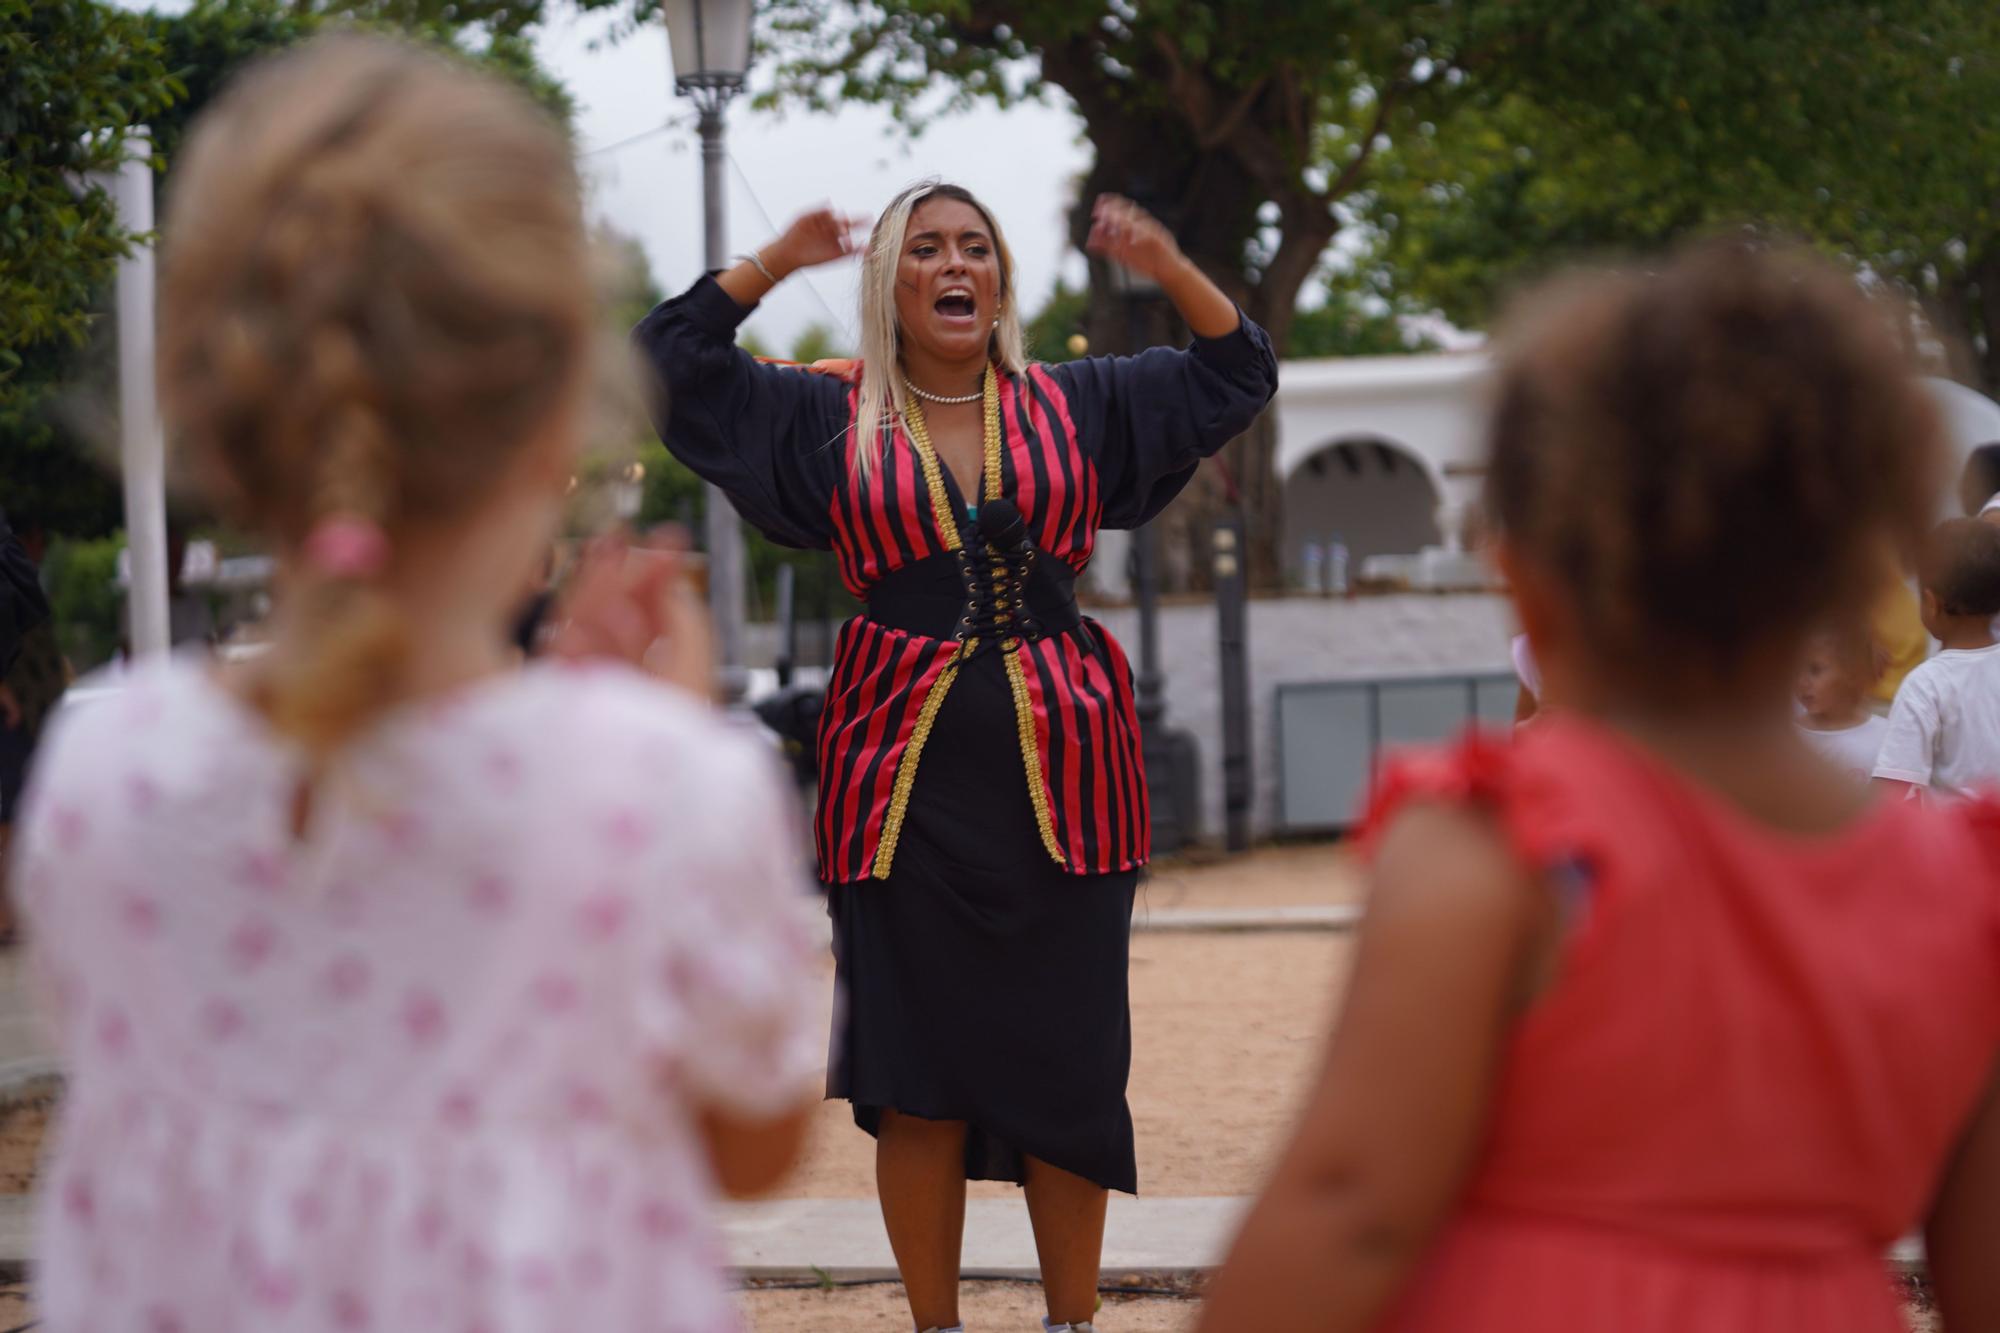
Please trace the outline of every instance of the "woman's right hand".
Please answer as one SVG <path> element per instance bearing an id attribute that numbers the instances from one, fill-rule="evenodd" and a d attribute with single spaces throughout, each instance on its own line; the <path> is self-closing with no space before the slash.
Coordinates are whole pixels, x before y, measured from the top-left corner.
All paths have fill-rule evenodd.
<path id="1" fill-rule="evenodd" d="M 828 205 L 805 213 L 794 219 L 778 239 L 765 247 L 760 256 L 779 278 L 796 270 L 813 267 L 859 253 L 862 248 L 870 221 L 867 217 L 839 213 Z"/>

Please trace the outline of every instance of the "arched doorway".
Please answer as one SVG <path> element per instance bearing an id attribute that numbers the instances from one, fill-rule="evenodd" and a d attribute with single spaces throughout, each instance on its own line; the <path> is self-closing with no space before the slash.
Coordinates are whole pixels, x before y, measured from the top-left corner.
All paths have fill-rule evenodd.
<path id="1" fill-rule="evenodd" d="M 1438 488 L 1426 468 L 1413 453 L 1392 441 L 1377 438 L 1351 438 L 1327 444 L 1303 459 L 1285 481 L 1283 499 L 1283 557 L 1291 580 L 1298 581 L 1308 561 L 1307 548 L 1316 544 L 1323 553 L 1337 539 L 1348 548 L 1350 570 L 1358 572 L 1362 562 L 1372 555 L 1411 554 L 1441 543 Z"/>

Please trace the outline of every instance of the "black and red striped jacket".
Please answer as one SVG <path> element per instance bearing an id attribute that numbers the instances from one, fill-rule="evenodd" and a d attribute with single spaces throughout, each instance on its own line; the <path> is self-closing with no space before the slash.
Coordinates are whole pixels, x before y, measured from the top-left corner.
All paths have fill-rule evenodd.
<path id="1" fill-rule="evenodd" d="M 960 504 L 948 472 L 899 425 L 866 476 L 855 465 L 853 379 L 760 363 L 734 346 L 736 328 L 747 314 L 710 277 L 649 313 L 634 334 L 659 383 L 655 420 L 670 451 L 732 498 L 743 517 L 781 544 L 833 551 L 848 589 L 865 601 L 907 571 L 965 553 Z M 1023 375 L 996 377 L 1002 448 L 985 497 L 1005 496 L 1017 506 L 1036 556 L 1070 580 L 1087 566 L 1100 527 L 1138 527 L 1182 490 L 1200 461 L 1247 428 L 1276 390 L 1276 360 L 1265 332 L 1245 318 L 1233 334 L 1133 356 L 1030 366 Z M 1027 773 L 1044 847 L 1068 872 L 1093 875 L 1131 869 L 1149 859 L 1150 826 L 1129 665 L 1114 639 L 1086 617 L 1073 630 L 1010 643 Z M 839 634 L 820 732 L 821 779 L 816 831 L 822 878 L 833 883 L 887 877 L 929 723 L 965 645 L 947 633 L 921 634 L 867 614 L 848 621 Z"/>

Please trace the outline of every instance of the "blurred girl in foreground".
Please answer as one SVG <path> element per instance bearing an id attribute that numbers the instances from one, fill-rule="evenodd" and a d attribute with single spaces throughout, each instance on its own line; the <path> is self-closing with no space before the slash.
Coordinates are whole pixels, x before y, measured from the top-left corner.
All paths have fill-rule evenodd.
<path id="1" fill-rule="evenodd" d="M 1931 1275 L 1948 1330 L 2000 1327 L 2000 1117 L 1988 1089 L 2000 1036 L 2000 811 L 1877 802 L 1798 734 L 1790 692 L 1806 635 L 1833 612 L 1864 604 L 1879 540 L 1910 544 L 1935 499 L 1938 425 L 1888 331 L 1848 282 L 1805 261 L 1724 247 L 1674 262 L 1658 275 L 1583 279 L 1548 294 L 1508 341 L 1492 434 L 1492 490 L 1505 570 L 1545 679 L 1566 705 L 1504 748 L 1478 740 L 1403 763 L 1385 783 L 1368 827 L 1373 894 L 1351 986 L 1303 1122 L 1211 1290 L 1205 1330 L 1604 1331 L 1639 1333 L 1899 1333 L 1904 1327 L 1883 1251 L 1927 1216 Z"/>
<path id="2" fill-rule="evenodd" d="M 567 144 L 517 92 L 445 59 L 378 40 L 321 40 L 250 75 L 205 116 L 181 163 L 166 231 L 160 380 L 168 419 L 217 499 L 279 552 L 283 582 L 269 653 L 231 672 L 194 659 L 134 670 L 114 697 L 58 721 L 26 820 L 24 880 L 37 963 L 53 984 L 68 1087 L 39 1222 L 38 1303 L 52 1330 L 724 1330 L 736 1324 L 705 1206 L 713 1190 L 768 1184 L 792 1158 L 820 1051 L 809 934 L 783 924 L 801 886 L 783 788 L 756 748 L 715 721 L 701 699 L 618 663 L 516 666 L 506 638 L 524 588 L 552 537 L 577 451 L 592 333 L 584 228 Z M 628 561 L 613 547 L 584 574 L 566 645 L 637 660 L 664 635 L 679 655 L 678 680 L 700 688 L 701 627 L 672 560 Z"/>

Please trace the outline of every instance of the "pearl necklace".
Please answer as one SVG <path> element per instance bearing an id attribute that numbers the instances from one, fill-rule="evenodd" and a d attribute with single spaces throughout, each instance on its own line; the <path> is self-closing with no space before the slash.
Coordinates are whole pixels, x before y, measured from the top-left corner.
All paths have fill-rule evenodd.
<path id="1" fill-rule="evenodd" d="M 919 398 L 933 403 L 945 405 L 962 405 L 981 400 L 984 395 L 983 390 L 956 396 L 936 394 L 925 390 L 916 385 L 906 377 L 904 382 L 907 389 Z"/>

